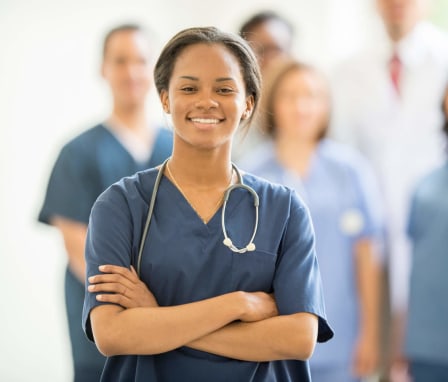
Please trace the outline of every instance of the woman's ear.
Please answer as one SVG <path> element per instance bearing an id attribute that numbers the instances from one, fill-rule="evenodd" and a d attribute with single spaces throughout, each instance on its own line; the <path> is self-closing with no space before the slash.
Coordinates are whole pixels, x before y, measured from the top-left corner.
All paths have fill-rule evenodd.
<path id="1" fill-rule="evenodd" d="M 254 105 L 254 99 L 252 95 L 246 98 L 246 109 L 243 113 L 241 119 L 245 120 L 246 119 L 250 118 L 251 115 L 253 111 Z"/>
<path id="2" fill-rule="evenodd" d="M 160 98 L 164 112 L 167 114 L 170 114 L 169 100 L 167 91 L 166 90 L 162 90 L 160 94 Z"/>

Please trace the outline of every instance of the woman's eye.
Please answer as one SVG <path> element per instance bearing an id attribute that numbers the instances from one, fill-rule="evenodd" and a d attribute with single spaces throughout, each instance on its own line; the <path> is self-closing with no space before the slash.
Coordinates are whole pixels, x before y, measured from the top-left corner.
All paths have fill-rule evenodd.
<path id="1" fill-rule="evenodd" d="M 186 86 L 187 87 L 182 87 L 181 89 L 183 92 L 190 93 L 195 91 L 195 88 L 194 87 Z"/>
<path id="2" fill-rule="evenodd" d="M 218 91 L 218 93 L 224 94 L 228 94 L 233 92 L 233 89 L 229 88 L 219 88 Z"/>

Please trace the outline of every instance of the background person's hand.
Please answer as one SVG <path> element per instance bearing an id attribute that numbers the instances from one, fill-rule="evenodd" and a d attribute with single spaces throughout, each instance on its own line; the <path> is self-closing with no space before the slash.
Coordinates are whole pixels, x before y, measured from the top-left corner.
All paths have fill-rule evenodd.
<path id="1" fill-rule="evenodd" d="M 352 371 L 355 376 L 360 378 L 372 376 L 377 370 L 379 365 L 379 348 L 378 341 L 374 338 L 364 335 L 360 335 L 356 344 L 353 363 L 352 367 Z"/>
<path id="2" fill-rule="evenodd" d="M 89 282 L 88 291 L 94 293 L 98 293 L 97 299 L 102 302 L 107 302 L 117 304 L 124 308 L 147 307 L 157 307 L 158 304 L 153 294 L 139 278 L 134 268 L 129 269 L 124 267 L 113 265 L 103 265 L 98 268 L 104 273 L 89 277 L 88 282 Z"/>

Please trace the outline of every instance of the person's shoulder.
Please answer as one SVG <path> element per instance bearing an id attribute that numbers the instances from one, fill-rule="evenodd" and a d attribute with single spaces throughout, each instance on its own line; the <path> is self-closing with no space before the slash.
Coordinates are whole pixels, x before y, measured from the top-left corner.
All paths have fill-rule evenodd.
<path id="1" fill-rule="evenodd" d="M 138 199 L 149 200 L 151 194 L 153 189 L 158 172 L 158 168 L 152 168 L 137 172 L 132 175 L 124 177 L 111 185 L 99 196 L 98 200 L 103 201 L 111 201 L 113 202 L 119 199 L 129 202 L 129 201 Z"/>
<path id="2" fill-rule="evenodd" d="M 273 182 L 254 174 L 246 172 L 242 172 L 244 183 L 252 188 L 260 197 L 260 203 L 264 203 L 279 206 L 283 205 L 289 208 L 307 208 L 304 202 L 294 189 L 282 184 Z"/>
<path id="3" fill-rule="evenodd" d="M 419 197 L 428 195 L 430 193 L 438 192 L 441 188 L 445 189 L 448 188 L 448 161 L 445 164 L 432 170 L 422 177 L 417 183 L 415 188 L 414 193 L 417 198 Z"/>
<path id="4" fill-rule="evenodd" d="M 63 148 L 72 150 L 77 149 L 89 148 L 102 142 L 105 137 L 112 136 L 107 129 L 103 124 L 98 124 L 85 130 L 84 130 L 72 138 L 65 144 Z"/>
<path id="5" fill-rule="evenodd" d="M 415 41 L 425 46 L 433 57 L 444 65 L 448 64 L 448 33 L 431 23 L 427 21 L 423 21 L 417 25 L 415 32 Z"/>
<path id="6" fill-rule="evenodd" d="M 369 166 L 368 163 L 367 158 L 356 148 L 347 144 L 339 142 L 329 138 L 325 138 L 320 144 L 318 151 L 323 160 L 334 163 L 336 165 L 349 168 L 356 169 L 367 167 Z"/>

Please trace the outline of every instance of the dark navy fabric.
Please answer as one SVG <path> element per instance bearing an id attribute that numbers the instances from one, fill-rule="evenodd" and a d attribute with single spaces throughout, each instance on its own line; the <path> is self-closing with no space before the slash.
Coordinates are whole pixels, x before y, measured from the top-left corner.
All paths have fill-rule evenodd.
<path id="1" fill-rule="evenodd" d="M 283 186 L 275 185 L 247 173 L 244 177 L 245 183 L 255 189 L 260 198 L 259 227 L 255 239 L 256 251 L 243 254 L 234 253 L 222 243 L 224 238 L 221 226 L 221 208 L 206 225 L 195 212 L 176 187 L 164 176 L 161 181 L 153 216 L 142 259 L 141 277 L 155 296 L 160 306 L 170 306 L 188 303 L 239 290 L 273 292 L 281 315 L 301 312 L 310 312 L 320 316 L 318 341 L 325 341 L 332 337 L 332 332 L 326 322 L 320 276 L 314 246 L 314 233 L 308 211 L 295 192 Z M 119 356 L 108 358 L 102 381 L 290 381 L 310 381 L 308 363 L 300 361 L 284 361 L 259 363 L 241 361 L 184 347 L 154 356 Z M 114 264 L 127 267 L 136 263 L 138 250 L 157 171 L 152 169 L 121 180 L 112 186 L 99 197 L 92 210 L 86 246 L 87 276 L 97 274 L 99 264 Z M 246 246 L 251 236 L 255 221 L 255 213 L 252 196 L 245 190 L 237 189 L 230 196 L 226 211 L 226 226 L 229 236 L 237 247 Z M 93 340 L 89 318 L 90 311 L 100 304 L 93 294 L 86 292 L 83 319 L 87 336 Z"/>
<path id="2" fill-rule="evenodd" d="M 100 124 L 82 133 L 66 144 L 61 151 L 52 170 L 43 205 L 38 218 L 40 222 L 51 224 L 51 217 L 59 216 L 82 223 L 87 224 L 92 206 L 99 195 L 109 186 L 123 177 L 131 175 L 143 169 L 153 167 L 161 163 L 171 154 L 172 146 L 172 134 L 169 130 L 163 129 L 158 130 L 150 158 L 146 163 L 136 163 L 129 153 L 108 129 L 104 125 Z M 84 285 L 67 269 L 65 283 L 65 296 L 68 322 L 74 366 L 74 382 L 97 382 L 102 371 L 105 359 L 92 344 L 86 338 L 81 325 L 81 317 L 84 294 Z"/>

